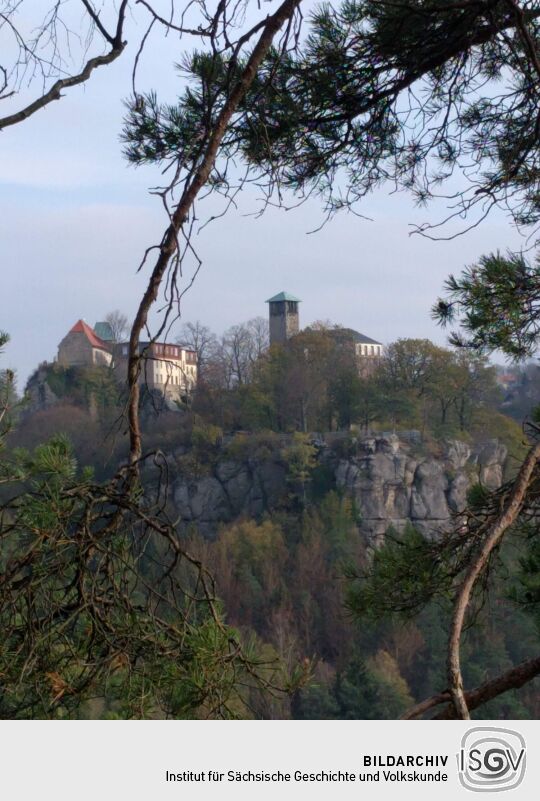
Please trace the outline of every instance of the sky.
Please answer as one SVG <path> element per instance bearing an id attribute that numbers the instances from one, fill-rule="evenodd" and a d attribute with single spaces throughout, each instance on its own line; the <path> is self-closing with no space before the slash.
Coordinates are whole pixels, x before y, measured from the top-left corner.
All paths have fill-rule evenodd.
<path id="1" fill-rule="evenodd" d="M 146 247 L 160 240 L 166 221 L 159 201 L 147 190 L 161 181 L 157 168 L 132 168 L 123 157 L 119 136 L 125 111 L 122 100 L 129 95 L 133 59 L 142 29 L 131 20 L 126 52 L 114 63 L 97 71 L 86 85 L 65 91 L 63 98 L 21 124 L 2 131 L 0 154 L 0 247 L 2 271 L 0 328 L 12 337 L 0 365 L 17 369 L 19 390 L 40 362 L 54 360 L 59 342 L 80 317 L 92 325 L 116 308 L 133 317 L 149 271 L 136 272 Z M 291 211 L 268 209 L 262 217 L 253 216 L 260 204 L 253 189 L 243 192 L 238 207 L 205 227 L 193 242 L 204 265 L 182 303 L 182 321 L 200 320 L 219 334 L 232 325 L 267 313 L 266 299 L 285 289 L 301 298 L 300 325 L 323 319 L 348 326 L 386 344 L 400 337 L 427 337 L 443 345 L 447 335 L 430 318 L 430 308 L 440 294 L 445 278 L 477 260 L 482 253 L 525 246 L 502 212 L 494 215 L 473 231 L 454 240 L 434 242 L 410 233 L 411 224 L 435 218 L 434 213 L 414 207 L 410 196 L 382 191 L 367 198 L 358 211 L 372 218 L 371 222 L 343 212 L 316 233 L 309 233 L 323 221 L 323 211 L 317 199 Z M 179 59 L 184 47 L 176 40 L 157 37 L 149 40 L 142 62 L 139 89 L 155 88 L 163 99 L 172 100 L 183 84 L 170 65 Z M 1 110 L 3 115 L 35 95 L 37 87 L 28 88 Z M 201 222 L 222 209 L 218 202 L 213 199 L 198 207 Z M 170 333 L 174 339 L 182 322 Z M 183 282 L 190 282 L 189 268 Z"/>

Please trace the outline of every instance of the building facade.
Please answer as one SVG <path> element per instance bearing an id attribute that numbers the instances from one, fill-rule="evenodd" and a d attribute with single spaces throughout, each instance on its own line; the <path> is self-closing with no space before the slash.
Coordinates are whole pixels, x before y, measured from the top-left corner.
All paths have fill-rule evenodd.
<path id="1" fill-rule="evenodd" d="M 165 398 L 172 401 L 179 400 L 192 392 L 197 382 L 197 359 L 195 351 L 176 344 L 142 341 L 139 345 L 139 351 L 143 356 L 143 363 L 139 381 L 150 390 L 159 390 Z M 127 362 L 129 347 L 128 343 L 124 342 L 115 346 L 115 362 L 118 369 L 127 372 Z"/>
<path id="2" fill-rule="evenodd" d="M 191 393 L 197 383 L 197 361 L 196 352 L 188 348 L 175 344 L 145 341 L 139 343 L 139 351 L 143 356 L 143 364 L 139 382 L 151 390 L 159 390 L 165 398 L 171 401 L 180 400 Z M 57 363 L 64 367 L 114 366 L 119 380 L 125 380 L 127 373 L 127 365 L 129 346 L 127 342 L 114 343 L 110 326 L 105 323 L 95 324 L 98 330 L 108 337 L 108 341 L 104 341 L 84 320 L 79 320 L 62 340 L 58 348 Z"/>
<path id="3" fill-rule="evenodd" d="M 97 336 L 94 330 L 81 318 L 70 330 L 59 344 L 57 360 L 59 364 L 65 367 L 76 366 L 110 366 L 112 361 L 111 347 Z"/>
<path id="4" fill-rule="evenodd" d="M 354 330 L 355 329 L 341 327 L 330 328 L 328 332 L 333 338 L 341 344 L 346 345 L 353 348 L 357 359 L 378 359 L 382 357 L 383 353 L 383 344 Z"/>
<path id="5" fill-rule="evenodd" d="M 302 301 L 289 293 L 283 291 L 266 301 L 269 305 L 269 321 L 270 345 L 276 344 L 283 344 L 300 332 L 298 304 Z M 336 326 L 327 329 L 327 333 L 334 338 L 336 342 L 344 347 L 352 348 L 359 364 L 359 369 L 372 369 L 383 354 L 383 344 L 352 329 Z"/>

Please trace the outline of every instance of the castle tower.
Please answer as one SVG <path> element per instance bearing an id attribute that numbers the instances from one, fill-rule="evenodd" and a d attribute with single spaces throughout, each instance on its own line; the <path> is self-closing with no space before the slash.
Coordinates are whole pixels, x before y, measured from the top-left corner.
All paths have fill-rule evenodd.
<path id="1" fill-rule="evenodd" d="M 301 300 L 287 292 L 281 292 L 265 302 L 269 303 L 269 316 L 270 344 L 278 343 L 283 344 L 291 337 L 299 332 L 299 319 L 298 304 Z"/>

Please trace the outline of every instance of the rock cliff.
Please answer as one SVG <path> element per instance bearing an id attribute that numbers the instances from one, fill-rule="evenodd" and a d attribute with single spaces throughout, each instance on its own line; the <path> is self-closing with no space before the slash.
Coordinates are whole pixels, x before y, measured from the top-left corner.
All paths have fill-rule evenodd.
<path id="1" fill-rule="evenodd" d="M 353 497 L 360 514 L 360 530 L 371 542 L 378 541 L 390 525 L 402 529 L 409 521 L 427 536 L 432 536 L 448 525 L 451 515 L 464 509 L 468 487 L 479 481 L 492 490 L 502 483 L 507 452 L 505 446 L 493 439 L 474 447 L 456 440 L 445 442 L 438 457 L 423 451 L 420 445 L 413 446 L 394 435 L 359 439 L 343 458 L 324 442 L 319 442 L 318 463 L 325 466 L 336 487 Z M 180 469 L 173 483 L 173 501 L 176 513 L 183 524 L 195 524 L 204 536 L 214 537 L 220 523 L 227 523 L 239 517 L 260 518 L 265 512 L 279 508 L 290 498 L 291 482 L 285 463 L 277 452 L 263 460 L 249 459 L 241 460 L 221 459 L 204 475 L 189 477 Z"/>
<path id="2" fill-rule="evenodd" d="M 366 439 L 358 443 L 357 455 L 345 460 L 340 460 L 336 468 L 336 483 L 354 498 L 362 515 L 361 528 L 370 539 L 378 539 L 391 525 L 401 530 L 408 521 L 427 536 L 433 535 L 448 525 L 451 514 L 464 510 L 467 491 L 472 484 L 479 482 L 491 490 L 501 486 L 507 453 L 506 448 L 496 440 L 489 440 L 473 448 L 465 443 L 454 440 L 445 443 L 442 454 L 438 458 L 428 455 L 413 455 L 396 436 L 391 437 Z"/>

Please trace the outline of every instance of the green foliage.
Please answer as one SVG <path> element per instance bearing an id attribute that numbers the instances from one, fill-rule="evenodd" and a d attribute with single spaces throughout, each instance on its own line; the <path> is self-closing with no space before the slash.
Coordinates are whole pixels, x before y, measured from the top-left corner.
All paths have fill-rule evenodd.
<path id="1" fill-rule="evenodd" d="M 471 437 L 477 441 L 481 441 L 482 436 L 485 437 L 486 432 L 495 437 L 508 449 L 509 458 L 506 467 L 506 473 L 505 478 L 509 478 L 515 474 L 516 470 L 526 455 L 528 444 L 523 430 L 523 426 L 504 414 L 486 408 L 477 410 L 473 422 L 470 427 Z"/>
<path id="2" fill-rule="evenodd" d="M 198 424 L 193 425 L 191 436 L 191 444 L 201 458 L 214 455 L 221 444 L 223 433 L 221 429 L 217 426 L 206 423 Z"/>
<path id="3" fill-rule="evenodd" d="M 257 645 L 244 648 L 238 632 L 224 624 L 205 569 L 180 548 L 175 531 L 136 487 L 128 486 L 121 472 L 111 481 L 95 485 L 91 468 L 80 470 L 68 439 L 60 434 L 30 450 L 12 449 L 0 463 L 3 498 L 0 507 L 0 625 L 3 631 L 0 646 L 0 718 L 74 718 L 97 713 L 111 718 L 178 717 L 251 717 L 254 697 L 271 685 L 278 695 L 294 689 L 302 679 L 301 672 L 287 672 L 275 655 L 270 660 Z M 201 426 L 195 432 L 196 447 L 203 451 L 217 447 L 221 434 L 217 428 Z"/>
<path id="4" fill-rule="evenodd" d="M 338 673 L 336 679 L 335 694 L 339 709 L 339 718 L 346 720 L 394 720 L 411 705 L 412 698 L 405 682 L 401 676 L 395 662 L 389 654 L 383 651 L 379 651 L 367 661 L 357 657 L 351 660 L 345 671 Z"/>
<path id="5" fill-rule="evenodd" d="M 8 369 L 6 370 L 0 370 L 0 451 L 3 446 L 3 439 L 11 428 L 15 419 L 17 411 L 17 400 L 15 388 L 15 374 L 13 370 Z M 9 334 L 0 330 L 0 354 L 9 340 Z"/>
<path id="6" fill-rule="evenodd" d="M 380 649 L 375 655 L 365 660 L 358 656 L 354 656 L 343 671 L 338 671 L 332 682 L 317 683 L 301 691 L 297 704 L 297 717 L 305 719 L 396 719 L 414 701 L 395 661 L 389 653 Z"/>
<path id="7" fill-rule="evenodd" d="M 117 407 L 120 402 L 121 389 L 111 368 L 99 366 L 89 367 L 64 367 L 58 364 L 47 366 L 45 379 L 53 393 L 60 399 L 69 399 L 70 402 L 90 408 L 94 408 L 98 414 L 104 410 Z"/>
<path id="8" fill-rule="evenodd" d="M 279 435 L 275 432 L 267 430 L 263 430 L 246 434 L 237 432 L 227 444 L 224 451 L 224 456 L 237 461 L 244 461 L 252 459 L 258 462 L 265 462 L 279 457 L 282 441 Z"/>
<path id="9" fill-rule="evenodd" d="M 526 543 L 525 552 L 519 559 L 519 569 L 516 573 L 509 594 L 511 599 L 530 614 L 539 632 L 540 630 L 540 543 L 538 539 L 536 530 L 533 528 L 529 533 Z"/>
<path id="10" fill-rule="evenodd" d="M 381 616 L 390 615 L 397 613 L 405 617 L 415 616 L 432 598 L 445 593 L 449 588 L 449 582 L 444 569 L 444 565 L 434 560 L 433 549 L 430 544 L 413 526 L 408 524 L 401 535 L 391 530 L 387 531 L 383 545 L 374 551 L 372 561 L 367 571 L 359 574 L 355 566 L 351 566 L 348 571 L 348 577 L 351 582 L 347 594 L 347 606 L 356 616 L 370 620 L 378 620 Z"/>
<path id="11" fill-rule="evenodd" d="M 218 578 L 218 588 L 227 608 L 231 614 L 235 625 L 248 626 L 264 636 L 268 633 L 267 627 L 273 610 L 279 606 L 285 592 L 285 568 L 288 558 L 282 530 L 278 524 L 268 520 L 261 523 L 245 520 L 223 528 L 219 533 L 218 540 L 206 556 L 209 566 Z"/>
<path id="12" fill-rule="evenodd" d="M 271 50 L 248 89 L 223 138 L 219 155 L 223 158 L 212 174 L 211 185 L 222 187 L 226 181 L 225 161 L 243 158 L 259 180 L 298 191 L 302 195 L 321 194 L 330 213 L 354 204 L 384 182 L 409 190 L 418 202 L 425 203 L 469 163 L 475 166 L 451 217 L 479 208 L 484 213 L 484 202 L 507 204 L 522 225 L 538 221 L 540 213 L 536 185 L 538 151 L 534 120 L 538 98 L 536 85 L 528 79 L 529 53 L 514 44 L 513 28 L 519 28 L 503 2 L 494 2 L 487 17 L 481 4 L 451 9 L 439 0 L 427 4 L 418 0 L 404 6 L 360 0 L 320 4 L 310 17 L 307 35 L 293 51 Z M 205 54 L 198 52 L 180 66 L 190 83 L 176 104 L 160 104 L 153 92 L 131 103 L 123 134 L 128 159 L 133 163 L 177 162 L 191 170 L 202 158 L 197 143 L 210 130 L 225 102 L 229 87 L 245 66 L 245 59 L 227 60 L 222 53 Z M 523 11 L 532 40 L 538 35 L 538 15 L 534 9 Z M 413 124 L 401 114 L 404 102 L 410 105 Z M 447 190 L 455 202 L 456 195 L 454 183 Z"/>
<path id="13" fill-rule="evenodd" d="M 324 720 L 339 719 L 340 713 L 339 705 L 334 693 L 332 685 L 315 680 L 299 693 L 295 702 L 294 713 L 295 719 L 306 720 Z"/>
<path id="14" fill-rule="evenodd" d="M 443 325 L 458 323 L 465 333 L 463 336 L 455 332 L 451 336 L 456 345 L 466 345 L 489 352 L 498 349 L 515 360 L 521 360 L 535 353 L 540 330 L 540 295 L 539 291 L 540 263 L 538 258 L 531 264 L 523 254 L 508 253 L 504 256 L 498 252 L 482 256 L 477 263 L 463 271 L 460 277 L 450 276 L 446 283 L 447 300 L 440 299 L 433 311 L 434 317 Z"/>
<path id="15" fill-rule="evenodd" d="M 181 469 L 189 475 L 194 477 L 209 474 L 215 465 L 221 451 L 223 433 L 220 427 L 206 422 L 197 420 L 192 426 L 188 439 L 189 445 L 184 454 L 178 457 L 177 461 Z"/>
<path id="16" fill-rule="evenodd" d="M 324 496 L 335 488 L 336 480 L 334 471 L 330 465 L 319 462 L 311 472 L 310 491 L 310 496 L 316 501 L 321 500 Z"/>
<path id="17" fill-rule="evenodd" d="M 489 499 L 491 494 L 490 490 L 480 483 L 475 483 L 468 488 L 467 495 L 467 505 L 474 511 L 480 511 L 485 507 L 486 503 Z"/>
<path id="18" fill-rule="evenodd" d="M 287 467 L 288 475 L 293 483 L 299 481 L 302 485 L 310 479 L 312 470 L 316 467 L 316 448 L 309 440 L 309 436 L 299 432 L 295 432 L 290 443 L 281 450 L 281 458 Z"/>
<path id="19" fill-rule="evenodd" d="M 293 337 L 283 345 L 274 345 L 252 362 L 249 378 L 230 386 L 221 386 L 219 375 L 214 386 L 208 364 L 206 381 L 199 387 L 193 408 L 196 420 L 219 426 L 225 431 L 238 431 L 238 436 L 229 447 L 231 451 L 259 431 L 264 438 L 269 430 L 278 433 L 351 431 L 357 436 L 369 435 L 374 430 L 418 430 L 425 440 L 455 438 L 473 442 L 498 436 L 498 429 L 509 442 L 516 443 L 516 429 L 497 410 L 500 400 L 495 370 L 482 355 L 439 347 L 428 340 L 400 339 L 388 346 L 380 359 L 359 359 L 347 330 L 337 326 L 318 324 Z M 351 440 L 351 454 L 356 446 Z M 344 444 L 344 459 L 348 449 Z"/>

